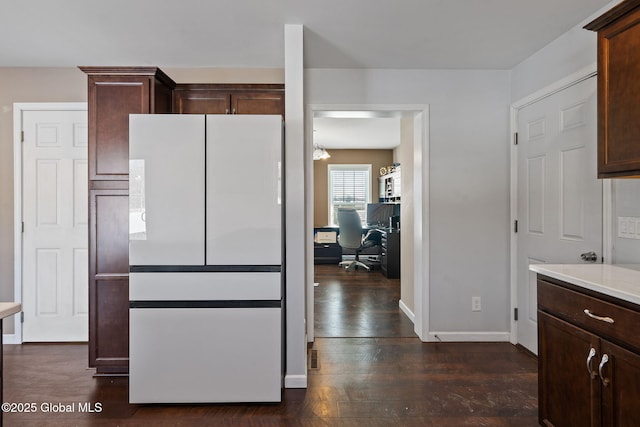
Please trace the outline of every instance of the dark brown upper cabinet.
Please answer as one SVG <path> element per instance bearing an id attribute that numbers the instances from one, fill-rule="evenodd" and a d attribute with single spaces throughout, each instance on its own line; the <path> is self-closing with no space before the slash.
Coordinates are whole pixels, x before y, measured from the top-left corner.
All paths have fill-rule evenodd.
<path id="1" fill-rule="evenodd" d="M 179 114 L 275 114 L 284 115 L 284 85 L 278 84 L 178 84 L 175 89 L 174 106 L 174 111 Z"/>
<path id="2" fill-rule="evenodd" d="M 128 181 L 128 139 L 129 113 L 170 113 L 172 109 L 172 91 L 176 84 L 157 67 L 80 67 L 88 76 L 89 149 L 89 180 L 111 181 L 115 180 Z"/>
<path id="3" fill-rule="evenodd" d="M 598 50 L 598 178 L 633 177 L 640 177 L 640 77 L 640 13 L 640 0 L 626 0 L 584 27 L 589 30 L 597 31 Z"/>

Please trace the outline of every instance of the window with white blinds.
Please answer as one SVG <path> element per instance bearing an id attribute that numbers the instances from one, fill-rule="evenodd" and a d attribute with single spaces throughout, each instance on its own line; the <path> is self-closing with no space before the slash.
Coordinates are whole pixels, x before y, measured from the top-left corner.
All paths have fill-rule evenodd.
<path id="1" fill-rule="evenodd" d="M 329 187 L 329 221 L 330 225 L 337 225 L 337 212 L 339 208 L 353 208 L 357 210 L 364 226 L 366 219 L 366 207 L 371 199 L 371 164 L 352 164 L 348 165 L 338 164 L 333 165 L 328 165 Z"/>

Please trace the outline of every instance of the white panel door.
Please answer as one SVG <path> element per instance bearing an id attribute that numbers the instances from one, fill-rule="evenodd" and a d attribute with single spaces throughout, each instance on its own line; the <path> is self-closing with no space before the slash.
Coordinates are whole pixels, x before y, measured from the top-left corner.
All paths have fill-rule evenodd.
<path id="1" fill-rule="evenodd" d="M 533 352 L 537 354 L 537 295 L 536 274 L 528 270 L 530 263 L 581 263 L 581 254 L 592 251 L 597 253 L 599 263 L 602 256 L 602 184 L 596 177 L 596 78 L 592 77 L 521 109 L 518 113 L 518 222 L 517 244 L 518 312 L 518 342 Z"/>
<path id="2" fill-rule="evenodd" d="M 87 221 L 88 217 L 87 126 L 87 111 L 25 111 L 23 115 L 23 219 L 24 223 L 22 271 L 23 281 L 23 308 L 24 314 L 23 341 L 86 341 L 88 337 L 88 282 Z"/>
<path id="3" fill-rule="evenodd" d="M 130 115 L 130 171 L 129 194 L 130 216 L 129 220 L 130 236 L 130 265 L 204 265 L 205 155 L 205 119 L 203 115 L 142 115 Z"/>
<path id="4" fill-rule="evenodd" d="M 282 141 L 282 116 L 250 115 L 207 115 L 207 225 L 206 264 L 211 265 L 280 265 L 282 260 L 281 237 L 282 224 L 281 163 Z"/>

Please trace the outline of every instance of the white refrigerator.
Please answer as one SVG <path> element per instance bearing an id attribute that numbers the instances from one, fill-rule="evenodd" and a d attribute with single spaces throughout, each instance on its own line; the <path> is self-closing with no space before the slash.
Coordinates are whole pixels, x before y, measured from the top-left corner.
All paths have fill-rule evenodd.
<path id="1" fill-rule="evenodd" d="M 283 270 L 282 116 L 251 115 L 130 115 L 130 348 L 129 401 L 135 403 L 275 402 L 282 400 Z"/>

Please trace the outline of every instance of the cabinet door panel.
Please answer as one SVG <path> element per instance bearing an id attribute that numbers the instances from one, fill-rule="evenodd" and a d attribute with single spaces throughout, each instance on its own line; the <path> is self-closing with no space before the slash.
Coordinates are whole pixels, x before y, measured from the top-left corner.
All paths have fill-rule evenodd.
<path id="1" fill-rule="evenodd" d="M 89 127 L 90 131 L 89 140 L 89 162 L 90 180 L 128 180 L 128 148 L 129 134 L 128 130 L 130 113 L 149 113 L 150 81 L 148 77 L 137 77 L 89 76 Z"/>
<path id="2" fill-rule="evenodd" d="M 178 114 L 230 114 L 230 97 L 229 93 L 217 91 L 211 91 L 204 90 L 200 91 L 175 91 L 175 109 Z"/>
<path id="3" fill-rule="evenodd" d="M 204 265 L 205 159 L 205 119 L 203 115 L 155 115 L 132 115 L 130 119 L 130 161 L 131 167 L 129 217 L 129 264 L 134 265 Z"/>
<path id="4" fill-rule="evenodd" d="M 608 356 L 609 362 L 603 366 L 603 377 L 609 381 L 608 385 L 603 385 L 603 424 L 607 426 L 614 426 L 625 427 L 640 426 L 640 355 L 631 352 L 603 340 L 602 345 L 602 354 Z"/>
<path id="5" fill-rule="evenodd" d="M 128 246 L 128 220 L 127 216 L 128 200 L 128 190 L 119 189 L 102 189 L 100 190 L 90 190 L 89 241 L 89 366 L 96 367 L 97 374 L 108 373 L 126 373 L 128 369 Z"/>
<path id="6" fill-rule="evenodd" d="M 90 196 L 91 207 L 89 219 L 90 223 L 89 233 L 90 243 L 90 252 L 95 258 L 95 274 L 128 274 L 129 270 L 128 251 L 128 190 L 90 190 Z"/>
<path id="7" fill-rule="evenodd" d="M 282 126 L 280 116 L 225 115 L 221 116 L 207 116 L 207 143 L 206 250 L 206 264 L 211 265 L 280 265 L 282 258 L 281 239 L 282 189 L 281 174 Z"/>
<path id="8" fill-rule="evenodd" d="M 231 98 L 233 114 L 271 114 L 284 115 L 284 95 L 281 93 L 240 93 L 236 94 L 233 94 Z"/>
<path id="9" fill-rule="evenodd" d="M 95 342 L 96 346 L 90 346 L 90 359 L 96 367 L 98 373 L 126 373 L 128 369 L 129 346 L 128 280 L 123 277 L 96 280 L 92 316 L 96 317 L 93 323 L 93 334 L 92 338 Z"/>
<path id="10" fill-rule="evenodd" d="M 640 115 L 640 105 L 637 100 L 640 89 L 640 83 L 637 78 L 640 71 L 640 11 L 634 15 L 622 20 L 601 32 L 600 37 L 601 55 L 606 56 L 600 63 L 603 69 L 599 84 L 603 90 L 598 94 L 602 96 L 601 105 L 606 119 L 601 120 L 603 135 L 603 140 L 601 145 L 600 172 L 614 172 L 640 169 L 640 150 L 637 145 L 640 138 L 640 123 L 637 119 Z"/>
<path id="11" fill-rule="evenodd" d="M 538 310 L 539 352 L 539 390 L 540 424 L 558 427 L 585 426 L 600 426 L 600 392 L 598 377 L 592 378 L 587 369 L 586 361 L 591 348 L 595 348 L 596 354 L 592 360 L 592 367 L 597 370 L 600 353 L 599 340 L 596 336 Z"/>

